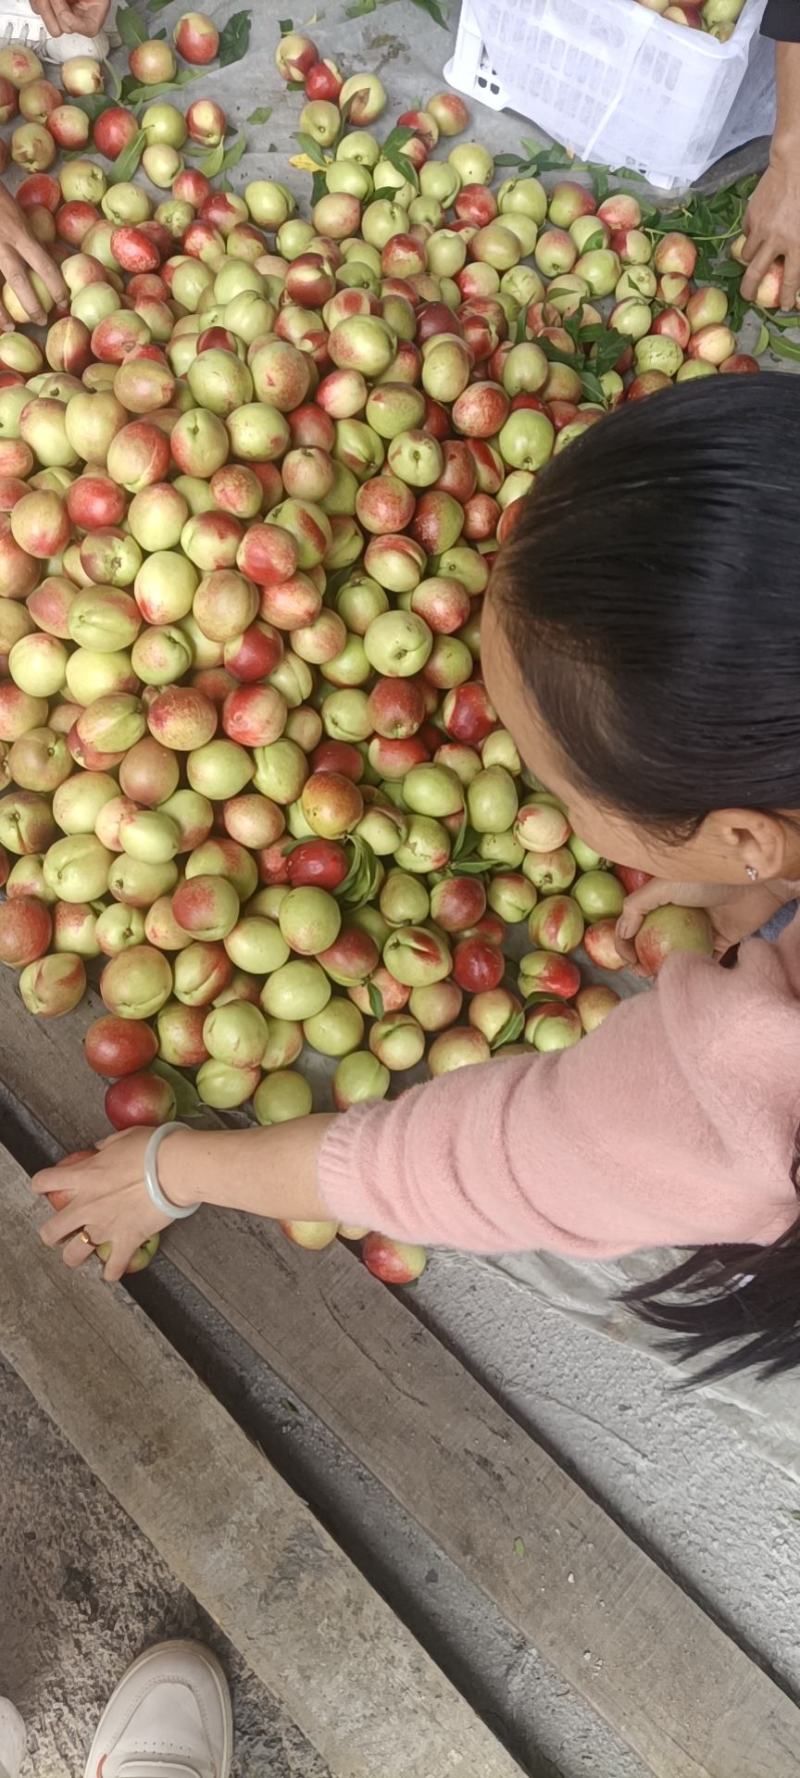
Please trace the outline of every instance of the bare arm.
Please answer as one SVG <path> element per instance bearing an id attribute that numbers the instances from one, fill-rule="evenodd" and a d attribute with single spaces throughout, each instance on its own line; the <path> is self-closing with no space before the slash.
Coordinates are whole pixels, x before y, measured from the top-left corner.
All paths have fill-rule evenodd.
<path id="1" fill-rule="evenodd" d="M 319 1150 L 335 1115 L 320 1114 L 269 1128 L 228 1131 L 180 1130 L 163 1142 L 158 1159 L 159 1179 L 167 1199 L 179 1207 L 196 1201 L 222 1208 L 234 1207 L 259 1216 L 284 1221 L 328 1221 L 332 1212 L 322 1202 L 317 1183 Z M 107 1140 L 95 1155 L 68 1168 L 48 1168 L 36 1176 L 32 1186 L 37 1193 L 72 1192 L 72 1201 L 44 1224 L 41 1235 L 47 1246 L 65 1242 L 64 1257 L 69 1265 L 80 1265 L 92 1252 L 78 1234 L 85 1227 L 95 1247 L 110 1240 L 113 1252 L 104 1272 L 108 1281 L 120 1279 L 133 1252 L 145 1239 L 169 1225 L 154 1209 L 143 1185 L 143 1156 L 151 1130 L 135 1128 Z"/>
<path id="2" fill-rule="evenodd" d="M 760 280 L 775 260 L 784 260 L 781 308 L 793 309 L 800 284 L 800 42 L 779 42 L 776 46 L 777 121 L 773 138 L 769 165 L 751 199 L 744 221 L 747 243 L 744 256 L 748 267 L 742 285 L 743 294 L 751 299 L 755 296 Z"/>

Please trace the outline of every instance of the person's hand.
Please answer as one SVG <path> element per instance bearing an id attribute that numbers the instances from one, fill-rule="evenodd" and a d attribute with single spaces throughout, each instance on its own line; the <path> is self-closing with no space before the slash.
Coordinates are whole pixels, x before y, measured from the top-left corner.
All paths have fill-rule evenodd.
<path id="1" fill-rule="evenodd" d="M 749 884 L 739 889 L 729 884 L 670 882 L 654 879 L 627 898 L 616 928 L 617 949 L 629 965 L 638 967 L 633 941 L 647 913 L 666 904 L 706 908 L 711 919 L 714 935 L 714 956 L 718 961 L 733 946 L 755 933 L 785 904 L 794 897 L 797 887 L 789 885 Z"/>
<path id="2" fill-rule="evenodd" d="M 64 34 L 76 33 L 95 38 L 104 27 L 110 8 L 111 0 L 32 0 L 33 10 L 41 19 L 49 35 L 54 38 Z"/>
<path id="3" fill-rule="evenodd" d="M 29 277 L 30 270 L 37 273 L 56 302 L 64 302 L 69 293 L 58 268 L 45 249 L 29 232 L 24 214 L 7 191 L 0 185 L 0 277 L 8 282 L 32 322 L 43 325 L 47 318 Z M 15 325 L 0 304 L 0 329 L 7 331 Z"/>
<path id="4" fill-rule="evenodd" d="M 70 1192 L 69 1205 L 53 1214 L 40 1228 L 41 1239 L 49 1248 L 63 1243 L 63 1262 L 73 1269 L 83 1264 L 102 1243 L 110 1243 L 111 1252 L 102 1274 L 108 1283 L 121 1280 L 136 1249 L 152 1236 L 170 1225 L 172 1219 L 159 1214 L 145 1189 L 143 1172 L 144 1154 L 152 1129 L 138 1127 L 115 1134 L 101 1143 L 96 1153 L 73 1164 L 44 1169 L 31 1180 L 32 1191 L 40 1195 L 56 1192 Z M 82 1229 L 89 1235 L 91 1245 L 80 1238 Z"/>
<path id="5" fill-rule="evenodd" d="M 754 300 L 761 279 L 776 260 L 784 260 L 780 304 L 782 310 L 793 310 L 800 285 L 800 168 L 795 157 L 772 161 L 753 193 L 744 218 L 746 242 L 742 255 L 747 268 L 741 287 L 743 297 Z"/>

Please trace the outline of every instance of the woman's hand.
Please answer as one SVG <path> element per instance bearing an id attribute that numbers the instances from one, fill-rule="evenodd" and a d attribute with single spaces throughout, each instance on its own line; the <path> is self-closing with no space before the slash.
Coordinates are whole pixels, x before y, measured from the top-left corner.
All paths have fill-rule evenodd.
<path id="1" fill-rule="evenodd" d="M 32 0 L 33 10 L 41 19 L 50 36 L 57 37 L 63 34 L 77 33 L 94 38 L 103 28 L 109 13 L 111 0 Z"/>
<path id="2" fill-rule="evenodd" d="M 71 1165 L 48 1168 L 36 1174 L 30 1183 L 37 1194 L 70 1192 L 69 1204 L 51 1216 L 40 1228 L 41 1239 L 50 1248 L 62 1242 L 64 1263 L 73 1268 L 82 1265 L 102 1243 L 109 1243 L 112 1250 L 103 1270 L 106 1282 L 120 1281 L 136 1249 L 151 1236 L 169 1226 L 172 1219 L 158 1214 L 145 1188 L 143 1170 L 145 1149 L 153 1130 L 139 1127 L 115 1134 L 102 1143 L 95 1154 Z M 80 1238 L 82 1229 L 89 1235 L 91 1245 Z"/>
<path id="3" fill-rule="evenodd" d="M 800 286 L 800 173 L 795 156 L 773 160 L 753 193 L 744 218 L 744 229 L 747 239 L 743 254 L 747 269 L 742 281 L 742 295 L 748 299 L 754 299 L 761 279 L 777 259 L 784 262 L 779 308 L 793 311 Z"/>
<path id="4" fill-rule="evenodd" d="M 36 271 L 56 303 L 66 301 L 68 291 L 58 268 L 45 249 L 29 232 L 24 214 L 8 192 L 0 185 L 0 274 L 9 284 L 32 322 L 43 325 L 47 318 L 30 280 L 29 271 Z M 15 325 L 0 304 L 0 329 L 7 331 Z"/>
<path id="5" fill-rule="evenodd" d="M 654 878 L 641 889 L 629 896 L 617 923 L 616 938 L 618 950 L 627 963 L 636 967 L 637 959 L 633 941 L 647 913 L 666 904 L 706 908 L 711 919 L 714 935 L 714 956 L 718 960 L 734 945 L 756 932 L 783 906 L 797 895 L 797 886 L 789 883 L 750 884 L 738 890 L 730 884 L 686 883 L 667 882 Z"/>

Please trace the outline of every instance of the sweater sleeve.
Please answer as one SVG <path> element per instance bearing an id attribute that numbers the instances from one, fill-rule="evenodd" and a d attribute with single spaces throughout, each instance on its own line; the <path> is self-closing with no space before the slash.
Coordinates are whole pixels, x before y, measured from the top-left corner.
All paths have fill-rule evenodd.
<path id="1" fill-rule="evenodd" d="M 320 1189 L 331 1216 L 403 1239 L 488 1253 L 541 1249 L 582 1256 L 605 1257 L 664 1244 L 767 1243 L 784 1231 L 798 1211 L 789 1171 L 800 1110 L 800 1010 L 793 975 L 800 973 L 799 919 L 778 947 L 757 939 L 742 947 L 737 968 L 728 971 L 695 956 L 670 957 L 654 989 L 622 1003 L 600 1027 L 573 1049 L 554 1054 L 511 1057 L 460 1070 L 401 1094 L 395 1102 L 360 1106 L 335 1121 L 320 1151 Z"/>
<path id="2" fill-rule="evenodd" d="M 774 40 L 792 42 L 800 41 L 800 0 L 768 0 L 761 26 L 762 34 Z"/>

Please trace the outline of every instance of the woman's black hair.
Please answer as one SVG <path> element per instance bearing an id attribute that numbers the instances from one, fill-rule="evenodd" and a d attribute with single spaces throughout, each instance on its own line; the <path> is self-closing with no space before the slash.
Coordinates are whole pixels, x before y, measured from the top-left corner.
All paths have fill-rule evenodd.
<path id="1" fill-rule="evenodd" d="M 579 784 L 600 802 L 661 834 L 686 837 L 715 809 L 749 807 L 791 814 L 800 807 L 800 387 L 786 374 L 705 378 L 626 407 L 593 427 L 541 472 L 499 560 L 495 583 L 498 607 L 528 689 Z M 800 1215 L 791 1228 L 771 1246 L 706 1247 L 660 1278 L 636 1287 L 624 1298 L 643 1319 L 677 1337 L 670 1343 L 681 1357 L 712 1355 L 701 1376 L 718 1378 L 756 1365 L 762 1375 L 776 1374 L 800 1362 Z M 800 1130 L 790 1175 L 800 1200 Z"/>

